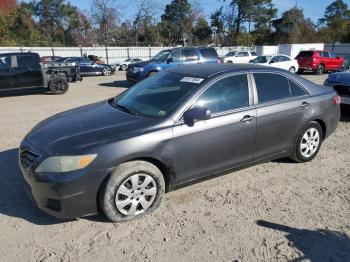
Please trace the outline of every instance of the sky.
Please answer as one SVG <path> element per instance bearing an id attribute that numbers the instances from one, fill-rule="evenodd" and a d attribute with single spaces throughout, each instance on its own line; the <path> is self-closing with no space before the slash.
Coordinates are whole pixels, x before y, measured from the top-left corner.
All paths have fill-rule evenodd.
<path id="1" fill-rule="evenodd" d="M 335 0 L 273 0 L 273 2 L 278 9 L 278 14 L 279 16 L 285 11 L 295 6 L 302 7 L 304 10 L 304 15 L 309 18 L 310 18 L 315 22 L 324 15 L 325 8 Z M 120 5 L 120 9 L 122 14 L 120 18 L 121 21 L 128 19 L 133 19 L 135 16 L 137 4 L 138 0 L 116 0 L 116 4 Z M 223 0 L 198 0 L 201 4 L 205 17 L 209 18 L 211 13 L 221 6 Z M 73 5 L 77 6 L 82 10 L 86 11 L 90 14 L 92 0 L 69 0 Z M 165 4 L 171 2 L 171 0 L 156 0 L 160 3 L 164 3 Z M 30 1 L 28 0 L 21 0 L 24 1 Z M 344 1 L 346 2 L 350 1 L 349 0 Z M 162 14 L 160 12 L 159 16 Z"/>

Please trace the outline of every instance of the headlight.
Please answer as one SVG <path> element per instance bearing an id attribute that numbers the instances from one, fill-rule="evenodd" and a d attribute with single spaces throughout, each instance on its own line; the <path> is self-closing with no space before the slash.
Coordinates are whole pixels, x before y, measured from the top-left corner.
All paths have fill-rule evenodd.
<path id="1" fill-rule="evenodd" d="M 97 154 L 90 154 L 92 155 L 70 156 L 54 156 L 46 158 L 36 169 L 35 172 L 41 173 L 46 172 L 51 173 L 55 173 L 68 172 L 82 169 L 88 166 L 97 156 Z"/>
<path id="2" fill-rule="evenodd" d="M 134 73 L 141 72 L 145 69 L 144 68 L 138 67 L 134 67 L 133 70 Z"/>

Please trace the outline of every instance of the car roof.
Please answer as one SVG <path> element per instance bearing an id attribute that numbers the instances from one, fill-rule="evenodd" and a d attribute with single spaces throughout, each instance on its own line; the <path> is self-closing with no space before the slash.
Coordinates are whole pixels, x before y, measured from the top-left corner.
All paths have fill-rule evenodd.
<path id="1" fill-rule="evenodd" d="M 164 71 L 182 74 L 194 76 L 206 79 L 211 77 L 222 73 L 237 72 L 246 72 L 252 70 L 256 71 L 285 72 L 285 70 L 260 65 L 250 64 L 230 64 L 224 63 L 226 64 L 206 64 L 184 65 L 179 67 L 175 67 L 164 70 Z"/>

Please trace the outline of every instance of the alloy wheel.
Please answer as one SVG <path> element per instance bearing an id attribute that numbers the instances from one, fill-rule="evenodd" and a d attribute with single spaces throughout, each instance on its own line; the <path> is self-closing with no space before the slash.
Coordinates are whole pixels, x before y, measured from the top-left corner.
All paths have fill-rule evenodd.
<path id="1" fill-rule="evenodd" d="M 318 148 L 320 144 L 320 136 L 319 131 L 315 128 L 311 127 L 313 128 L 309 128 L 304 134 L 302 138 L 300 143 L 300 147 L 301 155 L 306 158 L 309 158 L 313 156 L 318 149 Z"/>
<path id="2" fill-rule="evenodd" d="M 104 68 L 103 70 L 103 74 L 106 76 L 111 75 L 111 69 L 109 68 Z"/>
<path id="3" fill-rule="evenodd" d="M 129 216 L 136 216 L 146 211 L 150 208 L 156 197 L 157 193 L 157 185 L 153 177 L 147 174 L 134 174 L 123 181 L 117 190 L 115 198 L 115 202 L 117 210 L 124 215 Z"/>

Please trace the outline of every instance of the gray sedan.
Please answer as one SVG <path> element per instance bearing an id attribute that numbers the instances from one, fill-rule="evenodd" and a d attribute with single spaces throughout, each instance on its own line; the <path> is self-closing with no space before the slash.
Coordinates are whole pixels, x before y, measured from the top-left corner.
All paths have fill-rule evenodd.
<path id="1" fill-rule="evenodd" d="M 151 212 L 159 206 L 165 192 L 227 171 L 278 158 L 289 157 L 298 162 L 310 162 L 317 154 L 323 141 L 336 129 L 340 116 L 340 98 L 333 89 L 314 84 L 294 74 L 275 68 L 253 65 L 206 64 L 175 67 L 161 72 L 142 81 L 115 98 L 68 111 L 45 120 L 30 131 L 20 146 L 20 166 L 29 191 L 38 206 L 43 210 L 59 218 L 71 218 L 96 213 L 100 208 L 110 220 L 117 222 L 133 219 Z"/>

